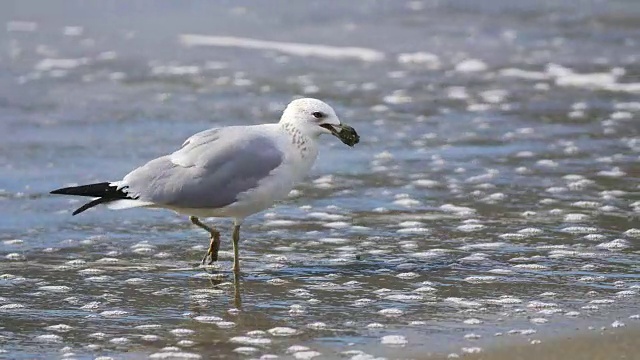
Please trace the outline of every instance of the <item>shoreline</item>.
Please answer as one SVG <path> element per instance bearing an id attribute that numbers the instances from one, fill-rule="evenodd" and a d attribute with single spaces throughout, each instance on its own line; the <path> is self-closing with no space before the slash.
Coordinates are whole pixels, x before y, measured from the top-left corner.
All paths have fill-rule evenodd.
<path id="1" fill-rule="evenodd" d="M 543 339 L 538 344 L 524 343 L 515 343 L 513 339 L 505 338 L 494 342 L 491 346 L 487 346 L 481 353 L 473 354 L 458 354 L 462 359 L 469 360 L 601 360 L 623 359 L 628 360 L 640 358 L 640 326 L 632 325 L 619 328 L 609 328 L 605 330 L 581 331 L 573 335 L 559 338 Z M 451 359 L 446 355 L 425 358 L 430 360 Z"/>

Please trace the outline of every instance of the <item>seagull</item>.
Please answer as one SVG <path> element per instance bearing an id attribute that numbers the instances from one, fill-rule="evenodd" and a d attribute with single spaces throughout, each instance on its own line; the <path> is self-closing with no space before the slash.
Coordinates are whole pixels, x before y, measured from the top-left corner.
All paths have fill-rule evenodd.
<path id="1" fill-rule="evenodd" d="M 345 144 L 351 147 L 359 142 L 359 136 L 353 127 L 341 123 L 332 107 L 319 99 L 303 98 L 292 101 L 285 109 L 279 122 L 248 126 L 233 126 L 209 129 L 195 134 L 188 138 L 177 151 L 154 159 L 128 173 L 122 180 L 62 188 L 51 191 L 51 194 L 84 196 L 96 198 L 74 211 L 73 216 L 100 204 L 116 210 L 142 207 L 167 209 L 189 216 L 191 223 L 210 233 L 210 245 L 202 261 L 203 266 L 209 258 L 209 265 L 217 261 L 220 242 L 220 232 L 213 226 L 209 226 L 200 221 L 200 217 L 232 218 L 234 223 L 232 238 L 234 255 L 233 272 L 240 272 L 239 249 L 240 227 L 246 217 L 266 209 L 287 196 L 294 186 L 305 178 L 316 160 L 320 145 L 319 136 L 325 134 L 335 135 Z"/>

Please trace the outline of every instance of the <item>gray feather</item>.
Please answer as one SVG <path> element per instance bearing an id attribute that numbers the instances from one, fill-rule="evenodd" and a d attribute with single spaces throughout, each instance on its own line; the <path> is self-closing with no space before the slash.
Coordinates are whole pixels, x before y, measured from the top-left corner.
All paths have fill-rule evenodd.
<path id="1" fill-rule="evenodd" d="M 254 188 L 276 168 L 282 163 L 283 154 L 268 137 L 248 131 L 246 127 L 230 127 L 221 129 L 212 129 L 196 134 L 187 140 L 180 149 L 172 154 L 155 159 L 133 171 L 124 178 L 122 184 L 128 186 L 128 193 L 139 197 L 139 200 L 152 202 L 156 204 L 185 208 L 219 208 L 227 206 L 235 202 L 239 194 Z"/>

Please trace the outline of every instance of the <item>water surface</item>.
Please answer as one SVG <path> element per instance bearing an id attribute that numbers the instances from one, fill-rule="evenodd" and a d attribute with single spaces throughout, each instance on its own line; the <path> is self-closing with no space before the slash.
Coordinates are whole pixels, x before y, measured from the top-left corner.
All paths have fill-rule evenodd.
<path id="1" fill-rule="evenodd" d="M 527 344 L 569 334 L 576 329 L 620 327 L 638 321 L 640 214 L 640 87 L 637 40 L 640 36 L 640 7 L 635 1 L 527 1 L 523 4 L 501 1 L 455 1 L 306 3 L 200 2 L 8 2 L 0 6 L 0 133 L 0 351 L 9 358 L 273 358 L 401 358 L 480 351 L 500 337 Z M 96 209 L 71 218 L 79 200 L 48 195 L 49 190 L 67 185 L 118 179 L 134 167 L 177 148 L 192 133 L 215 126 L 276 122 L 285 104 L 297 96 L 321 97 L 361 134 L 361 143 L 351 150 L 328 136 L 311 176 L 276 207 L 248 219 L 242 229 L 242 278 L 231 276 L 230 221 L 210 219 L 224 233 L 220 263 L 208 270 L 196 266 L 208 243 L 207 235 L 182 217 L 167 211 Z"/>

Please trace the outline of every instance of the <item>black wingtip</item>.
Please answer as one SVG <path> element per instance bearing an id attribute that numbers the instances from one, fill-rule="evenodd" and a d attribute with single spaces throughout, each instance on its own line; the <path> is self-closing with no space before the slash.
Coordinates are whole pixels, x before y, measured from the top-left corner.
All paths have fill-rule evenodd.
<path id="1" fill-rule="evenodd" d="M 101 182 L 103 183 L 98 183 L 76 186 L 61 188 L 53 190 L 49 193 L 52 194 L 71 195 L 93 197 L 105 197 L 113 199 L 118 198 L 124 199 L 129 197 L 122 189 L 112 185 L 108 182 Z"/>
<path id="2" fill-rule="evenodd" d="M 91 197 L 95 197 L 97 198 L 87 203 L 75 210 L 72 214 L 74 216 L 85 211 L 86 210 L 97 205 L 121 199 L 134 199 L 121 189 L 116 186 L 112 186 L 109 182 L 102 182 L 104 183 L 99 183 L 63 188 L 57 189 L 50 191 L 50 194 L 73 195 Z"/>
<path id="3" fill-rule="evenodd" d="M 83 205 L 72 213 L 72 216 L 74 216 L 100 204 L 105 203 L 111 202 L 116 200 L 118 199 L 106 198 L 102 197 L 104 198 L 98 198 L 91 201 Z"/>

